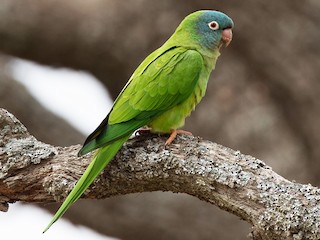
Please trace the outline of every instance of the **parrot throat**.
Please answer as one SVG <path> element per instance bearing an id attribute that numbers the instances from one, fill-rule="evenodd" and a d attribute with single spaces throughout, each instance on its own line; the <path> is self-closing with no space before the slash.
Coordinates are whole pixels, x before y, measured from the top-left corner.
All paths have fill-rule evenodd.
<path id="1" fill-rule="evenodd" d="M 203 56 L 205 68 L 208 72 L 209 75 L 215 69 L 216 63 L 220 55 L 220 53 L 219 48 L 215 48 L 214 50 L 208 51 L 208 49 L 203 49 L 201 48 L 196 50 Z"/>

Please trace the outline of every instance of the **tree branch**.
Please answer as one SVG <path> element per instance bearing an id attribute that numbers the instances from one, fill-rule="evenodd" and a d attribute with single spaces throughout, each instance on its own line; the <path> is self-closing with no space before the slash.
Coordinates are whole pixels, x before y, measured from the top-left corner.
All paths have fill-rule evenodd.
<path id="1" fill-rule="evenodd" d="M 223 209 L 236 215 L 253 225 L 253 229 L 251 235 L 252 239 L 320 239 L 320 190 L 310 185 L 305 185 L 289 181 L 278 175 L 262 161 L 220 145 L 196 137 L 180 136 L 168 147 L 164 146 L 164 138 L 153 135 L 136 137 L 126 143 L 105 170 L 95 181 L 85 194 L 84 198 L 106 198 L 112 196 L 137 192 L 156 191 L 169 191 L 189 194 L 218 206 Z M 62 201 L 67 194 L 73 187 L 87 166 L 92 156 L 91 153 L 79 159 L 76 155 L 81 146 L 57 147 L 37 141 L 15 117 L 4 109 L 0 109 L 0 193 L 1 211 L 6 211 L 9 203 L 17 201 L 49 203 L 55 201 Z"/>

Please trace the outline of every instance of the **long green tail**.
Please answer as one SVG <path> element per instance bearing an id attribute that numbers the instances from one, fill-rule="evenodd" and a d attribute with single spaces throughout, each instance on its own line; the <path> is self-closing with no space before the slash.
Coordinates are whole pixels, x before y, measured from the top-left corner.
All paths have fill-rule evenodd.
<path id="1" fill-rule="evenodd" d="M 85 191 L 106 166 L 118 151 L 121 147 L 128 139 L 131 136 L 129 135 L 115 141 L 109 145 L 105 146 L 98 150 L 93 159 L 89 165 L 86 170 L 77 183 L 58 210 L 54 216 L 52 220 L 42 233 L 44 233 L 61 217 L 74 202 L 78 200 Z"/>

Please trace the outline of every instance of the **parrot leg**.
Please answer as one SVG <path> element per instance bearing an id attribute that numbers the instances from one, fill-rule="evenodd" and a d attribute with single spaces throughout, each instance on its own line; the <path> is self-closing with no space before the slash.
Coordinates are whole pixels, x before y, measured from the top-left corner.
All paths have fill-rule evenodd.
<path id="1" fill-rule="evenodd" d="M 190 135 L 190 136 L 194 135 L 192 133 L 184 130 L 172 130 L 170 136 L 165 143 L 165 145 L 170 145 L 174 139 L 175 139 L 178 134 Z"/>

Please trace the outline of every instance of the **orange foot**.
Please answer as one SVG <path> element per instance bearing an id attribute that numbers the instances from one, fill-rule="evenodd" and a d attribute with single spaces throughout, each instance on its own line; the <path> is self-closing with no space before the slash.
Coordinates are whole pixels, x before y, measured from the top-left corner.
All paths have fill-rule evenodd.
<path id="1" fill-rule="evenodd" d="M 190 132 L 183 130 L 171 130 L 171 132 L 170 136 L 165 143 L 165 145 L 170 145 L 175 138 L 176 138 L 177 134 L 192 135 L 190 136 L 194 135 Z"/>

